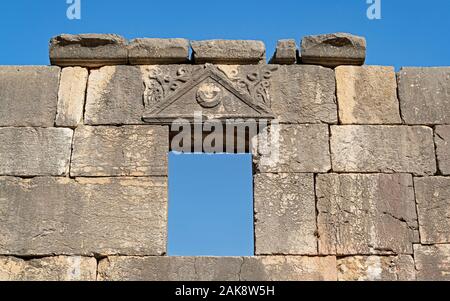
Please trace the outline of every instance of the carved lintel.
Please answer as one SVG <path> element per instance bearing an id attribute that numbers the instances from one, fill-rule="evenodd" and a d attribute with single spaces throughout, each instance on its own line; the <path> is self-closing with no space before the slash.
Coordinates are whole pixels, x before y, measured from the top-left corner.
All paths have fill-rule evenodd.
<path id="1" fill-rule="evenodd" d="M 206 115 L 221 119 L 240 117 L 274 119 L 273 115 L 270 111 L 270 83 L 269 79 L 277 68 L 273 66 L 260 67 L 254 72 L 247 74 L 243 77 L 235 75 L 230 76 L 213 65 L 208 64 L 203 67 L 190 71 L 184 67 L 180 68 L 175 74 L 163 74 L 158 67 L 148 67 L 144 81 L 145 88 L 144 103 L 146 109 L 143 120 L 150 123 L 167 123 L 179 117 L 192 117 L 193 111 L 201 110 Z M 191 100 L 184 98 L 189 93 L 193 95 Z M 174 104 L 184 99 L 183 106 Z M 237 106 L 245 110 L 241 112 L 236 111 Z"/>

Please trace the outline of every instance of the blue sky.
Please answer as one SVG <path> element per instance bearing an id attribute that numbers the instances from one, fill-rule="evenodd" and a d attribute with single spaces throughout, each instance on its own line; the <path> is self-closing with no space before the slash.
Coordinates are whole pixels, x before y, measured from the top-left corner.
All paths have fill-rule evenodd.
<path id="1" fill-rule="evenodd" d="M 0 65 L 31 65 L 48 64 L 48 42 L 51 37 L 63 33 L 118 33 L 129 39 L 139 37 L 182 37 L 194 40 L 218 38 L 229 39 L 257 39 L 265 41 L 269 58 L 273 52 L 278 39 L 293 38 L 299 42 L 304 35 L 343 31 L 365 36 L 368 43 L 367 64 L 402 66 L 439 66 L 450 65 L 450 40 L 447 35 L 450 28 L 450 1 L 446 0 L 381 0 L 382 20 L 369 20 L 366 16 L 367 5 L 365 0 L 291 0 L 287 1 L 239 0 L 225 0 L 221 1 L 205 0 L 164 1 L 134 0 L 81 0 L 81 20 L 68 20 L 66 16 L 67 0 L 1 0 L 0 5 L 0 28 L 1 48 Z M 177 156 L 170 155 L 169 197 L 170 201 L 169 232 L 169 255 L 251 255 L 253 251 L 251 158 L 247 155 L 198 156 Z M 179 222 L 182 217 L 191 219 Z"/>
<path id="2" fill-rule="evenodd" d="M 2 43 L 0 64 L 48 64 L 48 41 L 50 37 L 62 33 L 83 33 L 92 32 L 121 34 L 127 38 L 144 37 L 182 37 L 192 39 L 224 38 L 229 39 L 259 39 L 265 42 L 269 53 L 272 54 L 277 40 L 281 38 L 295 38 L 298 42 L 303 35 L 343 31 L 365 36 L 368 42 L 368 64 L 376 64 L 400 66 L 425 65 L 450 65 L 448 31 L 450 27 L 450 0 L 382 0 L 382 20 L 369 21 L 366 16 L 367 5 L 365 0 L 269 0 L 225 0 L 221 1 L 203 0 L 164 1 L 156 0 L 81 0 L 82 12 L 82 20 L 68 20 L 66 16 L 67 0 L 1 0 L 0 36 Z"/>

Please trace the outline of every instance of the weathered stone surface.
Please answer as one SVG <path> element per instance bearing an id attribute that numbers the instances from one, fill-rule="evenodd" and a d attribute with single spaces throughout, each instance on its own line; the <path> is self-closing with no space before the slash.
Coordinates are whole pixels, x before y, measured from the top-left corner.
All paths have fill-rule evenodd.
<path id="1" fill-rule="evenodd" d="M 0 257 L 0 281 L 96 281 L 97 262 L 95 258 L 81 257 L 76 257 L 58 256 L 56 257 L 48 257 L 39 259 L 35 259 L 27 261 L 13 257 Z"/>
<path id="2" fill-rule="evenodd" d="M 66 127 L 76 127 L 82 122 L 83 118 L 84 105 L 85 101 L 86 87 L 89 73 L 87 69 L 79 67 L 67 67 L 62 70 L 58 95 L 58 102 L 56 120 L 56 125 Z"/>
<path id="3" fill-rule="evenodd" d="M 271 88 L 270 92 L 271 100 L 271 108 L 280 123 L 337 123 L 336 87 L 335 76 L 333 70 L 318 66 L 296 65 L 290 66 L 279 66 L 278 70 L 274 72 L 271 81 Z"/>
<path id="4" fill-rule="evenodd" d="M 59 176 L 68 174 L 71 151 L 71 145 L 73 133 L 72 129 L 60 128 L 33 128 L 27 127 L 17 128 L 7 127 L 5 128 L 0 128 L 0 175 L 28 176 L 51 175 Z"/>
<path id="5" fill-rule="evenodd" d="M 169 39 L 147 38 L 133 39 L 128 46 L 128 55 L 130 64 L 142 65 L 149 64 L 180 64 L 188 62 L 189 58 L 189 41 L 185 39 L 175 38 Z"/>
<path id="6" fill-rule="evenodd" d="M 450 243 L 450 177 L 423 177 L 423 178 L 414 178 L 415 186 L 415 190 L 419 223 L 420 234 L 422 244 L 446 243 Z"/>
<path id="7" fill-rule="evenodd" d="M 76 179 L 39 177 L 31 179 L 23 179 L 8 177 L 0 177 L 0 254 L 25 256 L 54 254 L 63 255 L 113 255 L 117 254 L 138 255 L 161 255 L 166 252 L 167 212 L 167 179 L 162 177 L 130 178 L 80 178 Z"/>
<path id="8" fill-rule="evenodd" d="M 438 164 L 439 171 L 444 175 L 450 175 L 450 125 L 445 126 L 436 126 L 435 130 L 435 134 L 434 139 L 435 137 L 436 152 Z"/>
<path id="9" fill-rule="evenodd" d="M 98 269 L 99 280 L 114 281 L 130 280 L 141 281 L 235 281 L 252 281 L 293 280 L 336 280 L 336 257 L 291 257 L 275 256 L 273 257 L 110 257 L 100 261 Z"/>
<path id="10" fill-rule="evenodd" d="M 239 280 L 239 274 L 243 259 L 238 257 L 110 257 L 100 261 L 98 269 L 99 275 L 99 280 L 114 281 L 197 281 L 201 280 L 206 281 L 235 281 Z"/>
<path id="11" fill-rule="evenodd" d="M 316 189 L 318 216 L 319 254 L 354 255 L 387 254 L 412 254 L 412 243 L 418 241 L 418 227 L 413 188 L 412 176 L 408 174 L 326 174 L 317 176 Z"/>
<path id="12" fill-rule="evenodd" d="M 428 175 L 436 173 L 436 163 L 432 129 L 424 126 L 374 126 L 349 125 L 345 126 L 331 126 L 331 152 L 333 172 L 399 172 L 412 173 L 418 175 Z"/>
<path id="13" fill-rule="evenodd" d="M 271 64 L 295 64 L 297 60 L 298 52 L 296 43 L 294 39 L 285 39 L 283 40 L 279 40 L 277 43 L 276 51 L 270 61 Z"/>
<path id="14" fill-rule="evenodd" d="M 278 128 L 279 137 L 278 144 L 269 145 L 271 149 L 271 160 L 263 161 L 256 158 L 257 164 L 257 169 L 261 172 L 265 173 L 292 172 L 328 172 L 330 169 L 329 135 L 328 126 L 320 124 L 312 125 L 293 125 L 281 124 L 276 127 L 272 126 L 269 138 L 272 139 L 272 133 Z"/>
<path id="15" fill-rule="evenodd" d="M 52 38 L 50 42 L 50 60 L 52 65 L 67 66 L 99 67 L 106 65 L 119 65 L 128 63 L 128 57 L 127 42 L 123 37 L 112 34 L 80 34 L 76 35 L 64 34 Z"/>
<path id="16" fill-rule="evenodd" d="M 142 117 L 144 109 L 144 103 L 143 99 L 144 91 L 144 80 L 139 67 L 133 66 L 106 66 L 96 70 L 91 70 L 89 78 L 86 103 L 85 124 L 94 125 L 123 124 L 143 124 Z"/>
<path id="17" fill-rule="evenodd" d="M 401 255 L 397 256 L 357 256 L 338 258 L 337 262 L 338 280 L 341 281 L 412 281 L 416 279 L 415 272 L 414 261 L 412 257 L 408 255 Z"/>
<path id="18" fill-rule="evenodd" d="M 309 257 L 297 256 L 293 257 L 287 256 L 269 256 L 265 257 L 256 257 L 244 258 L 244 262 L 241 269 L 241 280 L 254 281 L 326 281 L 337 281 L 336 262 L 336 258 L 331 256 L 325 257 Z"/>
<path id="19" fill-rule="evenodd" d="M 403 120 L 408 124 L 450 124 L 450 67 L 431 67 L 421 68 L 407 67 L 400 70 L 398 74 L 398 92 Z"/>
<path id="20" fill-rule="evenodd" d="M 426 246 L 418 245 L 414 245 L 414 254 L 417 279 L 421 281 L 450 281 L 450 244 L 440 244 L 442 245 Z"/>
<path id="21" fill-rule="evenodd" d="M 335 67 L 341 65 L 360 65 L 364 64 L 366 53 L 366 42 L 365 38 L 345 33 L 335 33 L 333 34 L 328 34 L 304 37 L 301 42 L 301 55 L 302 63 L 307 64 L 317 64 L 329 67 Z"/>
<path id="22" fill-rule="evenodd" d="M 56 110 L 60 68 L 56 67 L 36 66 L 0 66 L 0 126 L 25 126 L 50 127 L 54 125 Z"/>
<path id="23" fill-rule="evenodd" d="M 191 41 L 191 45 L 193 53 L 193 59 L 196 64 L 212 63 L 219 64 L 257 64 L 265 61 L 265 46 L 262 41 L 244 40 L 206 40 L 204 41 Z"/>
<path id="24" fill-rule="evenodd" d="M 283 173 L 279 174 L 255 174 L 254 181 L 255 221 L 255 234 L 256 254 L 287 254 L 299 255 L 317 254 L 316 219 L 315 197 L 314 190 L 314 178 L 312 174 L 290 174 Z"/>
<path id="25" fill-rule="evenodd" d="M 340 66 L 335 69 L 336 74 L 337 92 L 337 98 L 339 105 L 339 116 L 342 124 L 402 124 L 399 111 L 399 103 L 397 97 L 397 85 L 395 71 L 393 67 L 377 66 Z"/>
<path id="26" fill-rule="evenodd" d="M 160 126 L 130 126 L 114 127 L 98 126 L 96 127 L 86 126 L 76 128 L 74 136 L 73 151 L 70 174 L 74 177 L 79 176 L 134 176 L 167 175 L 167 157 L 169 150 L 169 134 L 168 127 Z"/>

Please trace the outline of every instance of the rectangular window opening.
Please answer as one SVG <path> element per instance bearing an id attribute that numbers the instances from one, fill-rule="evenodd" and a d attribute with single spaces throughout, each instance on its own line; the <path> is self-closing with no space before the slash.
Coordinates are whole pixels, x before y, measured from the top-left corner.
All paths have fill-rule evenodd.
<path id="1" fill-rule="evenodd" d="M 248 153 L 240 154 L 230 154 L 182 153 L 169 152 L 169 205 L 168 228 L 168 256 L 254 256 L 254 224 L 252 155 Z"/>

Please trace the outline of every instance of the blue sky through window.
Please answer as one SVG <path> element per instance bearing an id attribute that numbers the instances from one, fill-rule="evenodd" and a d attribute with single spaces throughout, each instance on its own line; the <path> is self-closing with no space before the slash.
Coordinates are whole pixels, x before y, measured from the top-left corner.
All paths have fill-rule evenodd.
<path id="1" fill-rule="evenodd" d="M 253 219 L 253 189 L 252 156 L 248 154 L 176 154 L 171 152 L 169 156 L 169 198 L 168 255 L 199 256 L 250 256 L 254 254 Z"/>

